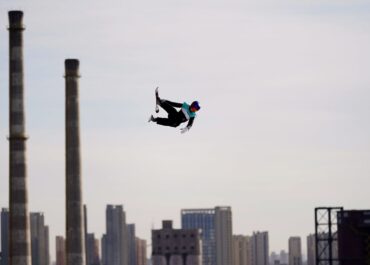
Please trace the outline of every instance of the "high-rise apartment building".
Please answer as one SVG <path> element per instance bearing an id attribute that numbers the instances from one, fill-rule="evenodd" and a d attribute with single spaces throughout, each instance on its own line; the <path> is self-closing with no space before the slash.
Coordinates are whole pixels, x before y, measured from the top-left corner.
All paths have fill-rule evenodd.
<path id="1" fill-rule="evenodd" d="M 128 260 L 128 264 L 131 265 L 136 265 L 136 239 L 135 224 L 128 224 L 127 227 L 128 246 L 128 256 L 129 254 Z"/>
<path id="2" fill-rule="evenodd" d="M 338 232 L 338 248 L 339 258 L 341 262 L 341 265 L 365 265 L 369 264 L 370 250 L 370 210 L 345 210 L 337 212 Z"/>
<path id="3" fill-rule="evenodd" d="M 285 264 L 283 265 L 288 265 L 289 260 L 289 256 L 287 252 L 285 250 L 281 250 L 280 253 L 280 262 L 282 265 Z"/>
<path id="4" fill-rule="evenodd" d="M 216 239 L 215 232 L 216 234 L 215 227 L 215 209 L 185 209 L 181 211 L 181 217 L 182 229 L 201 229 L 201 233 L 203 249 L 203 265 L 216 265 Z"/>
<path id="5" fill-rule="evenodd" d="M 163 225 L 162 229 L 156 230 L 152 230 L 152 264 L 155 265 L 202 265 L 202 253 L 200 231 L 199 229 L 173 229 L 172 225 L 172 221 L 163 221 Z"/>
<path id="6" fill-rule="evenodd" d="M 315 235 L 313 234 L 311 234 L 307 236 L 307 265 L 316 265 L 316 261 L 315 252 L 316 254 L 315 245 Z"/>
<path id="7" fill-rule="evenodd" d="M 262 232 L 256 231 L 258 232 L 253 232 L 252 239 L 252 265 L 269 265 L 269 241 L 268 232 Z"/>
<path id="8" fill-rule="evenodd" d="M 290 237 L 289 240 L 289 265 L 302 265 L 302 257 L 301 242 L 301 238 L 299 237 Z"/>
<path id="9" fill-rule="evenodd" d="M 209 209 L 185 209 L 181 211 L 181 221 L 183 229 L 201 229 L 201 233 L 203 248 L 203 265 L 217 265 L 232 264 L 232 214 L 231 207 L 216 207 Z"/>
<path id="10" fill-rule="evenodd" d="M 99 240 L 96 239 L 94 233 L 87 233 L 86 240 L 86 261 L 87 265 L 100 265 L 99 245 Z"/>
<path id="11" fill-rule="evenodd" d="M 65 250 L 66 245 L 65 238 L 61 236 L 57 236 L 56 239 L 56 265 L 66 265 L 66 248 Z"/>
<path id="12" fill-rule="evenodd" d="M 233 235 L 232 228 L 232 216 L 231 207 L 215 207 L 215 222 L 216 234 L 215 232 L 216 238 L 216 257 L 217 265 L 232 264 L 232 233 Z"/>
<path id="13" fill-rule="evenodd" d="M 44 213 L 30 213 L 31 235 L 31 245 L 32 261 L 32 265 L 50 265 L 49 239 L 49 228 L 45 224 L 44 217 Z"/>
<path id="14" fill-rule="evenodd" d="M 95 238 L 95 234 L 93 233 L 88 233 L 88 220 L 87 207 L 85 204 L 83 207 L 84 231 L 85 237 L 85 245 L 86 261 L 86 265 L 100 265 L 100 261 L 99 240 Z"/>
<path id="15" fill-rule="evenodd" d="M 106 233 L 103 237 L 102 242 L 102 261 L 103 265 L 128 265 L 129 259 L 128 236 L 126 220 L 126 214 L 123 209 L 123 205 L 112 206 L 114 205 L 107 205 L 106 212 Z"/>
<path id="16" fill-rule="evenodd" d="M 276 252 L 272 251 L 274 252 L 271 252 L 270 257 L 270 264 L 276 264 L 276 263 L 280 264 L 280 254 L 279 256 Z"/>
<path id="17" fill-rule="evenodd" d="M 233 265 L 252 265 L 252 252 L 251 241 L 251 237 L 247 236 L 239 235 L 234 235 L 233 238 Z"/>
<path id="18" fill-rule="evenodd" d="M 139 238 L 136 238 L 136 263 L 137 261 L 136 265 L 147 265 L 147 244 L 146 240 L 143 240 Z"/>
<path id="19" fill-rule="evenodd" d="M 3 208 L 1 212 L 1 263 L 0 265 L 9 265 L 9 210 L 5 208 Z"/>
<path id="20" fill-rule="evenodd" d="M 107 236 L 104 234 L 103 233 L 101 240 L 101 257 L 102 265 L 107 265 L 107 263 L 106 263 L 108 258 L 107 255 L 108 254 L 107 251 Z"/>

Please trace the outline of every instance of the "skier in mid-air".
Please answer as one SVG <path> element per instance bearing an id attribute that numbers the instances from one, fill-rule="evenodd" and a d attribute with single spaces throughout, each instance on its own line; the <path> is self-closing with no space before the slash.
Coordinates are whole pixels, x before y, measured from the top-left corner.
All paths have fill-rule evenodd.
<path id="1" fill-rule="evenodd" d="M 183 103 L 179 103 L 173 102 L 160 98 L 158 94 L 158 86 L 155 91 L 156 101 L 156 113 L 160 112 L 158 106 L 161 106 L 168 114 L 168 118 L 154 117 L 152 114 L 149 119 L 149 122 L 155 122 L 160 125 L 174 127 L 178 127 L 182 123 L 188 121 L 187 126 L 181 129 L 181 133 L 185 133 L 192 127 L 194 120 L 196 116 L 196 113 L 200 108 L 198 101 L 193 101 L 190 105 L 185 102 Z M 180 110 L 175 109 L 180 107 Z"/>

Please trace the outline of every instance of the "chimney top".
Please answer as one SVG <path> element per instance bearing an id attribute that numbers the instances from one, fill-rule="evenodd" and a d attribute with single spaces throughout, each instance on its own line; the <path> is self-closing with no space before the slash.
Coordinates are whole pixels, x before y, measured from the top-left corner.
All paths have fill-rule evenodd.
<path id="1" fill-rule="evenodd" d="M 66 76 L 72 76 L 79 77 L 79 60 L 77 59 L 66 59 L 65 62 L 65 66 Z"/>
<path id="2" fill-rule="evenodd" d="M 15 10 L 14 11 L 10 11 L 8 12 L 9 20 L 9 29 L 18 29 L 22 30 L 24 29 L 23 22 L 23 11 Z"/>

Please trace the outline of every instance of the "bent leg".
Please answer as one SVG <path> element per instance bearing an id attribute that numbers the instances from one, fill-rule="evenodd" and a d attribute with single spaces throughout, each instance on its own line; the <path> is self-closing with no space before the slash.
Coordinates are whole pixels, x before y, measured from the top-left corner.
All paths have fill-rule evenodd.
<path id="1" fill-rule="evenodd" d="M 172 106 L 169 104 L 167 100 L 163 100 L 161 99 L 159 100 L 159 104 L 169 115 L 170 116 L 175 115 L 177 114 L 177 110 Z"/>
<path id="2" fill-rule="evenodd" d="M 158 125 L 167 126 L 173 127 L 177 127 L 177 124 L 172 121 L 172 120 L 165 118 L 156 118 L 156 122 Z"/>
<path id="3" fill-rule="evenodd" d="M 165 126 L 176 127 L 180 125 L 181 122 L 182 121 L 177 118 L 177 115 L 169 115 L 169 117 L 167 118 L 156 118 L 155 121 L 157 124 Z"/>

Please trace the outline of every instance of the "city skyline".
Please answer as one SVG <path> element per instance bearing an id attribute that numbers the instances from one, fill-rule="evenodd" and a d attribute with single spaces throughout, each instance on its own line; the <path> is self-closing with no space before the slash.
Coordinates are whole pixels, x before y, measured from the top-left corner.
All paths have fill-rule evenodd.
<path id="1" fill-rule="evenodd" d="M 38 259 L 34 261 L 41 264 L 54 264 L 55 261 L 58 265 L 58 256 L 60 262 L 61 254 L 54 256 L 61 248 L 61 242 L 64 241 L 64 236 L 58 235 L 53 239 L 49 240 L 49 226 L 44 226 L 44 213 L 40 212 L 30 212 L 31 227 L 32 259 Z M 242 259 L 236 262 L 252 262 L 251 265 L 253 265 L 257 262 L 256 264 L 266 264 L 263 262 L 268 261 L 268 257 L 272 257 L 276 254 L 275 250 L 268 250 L 269 239 L 268 238 L 268 231 L 262 232 L 258 231 L 254 231 L 253 234 L 237 235 L 233 234 L 233 259 L 239 255 L 244 255 Z M 139 242 L 128 243 L 138 245 L 140 249 L 143 247 L 145 248 L 151 245 L 146 243 L 140 247 L 141 242 L 147 242 L 135 236 L 135 224 L 126 224 L 125 220 L 126 218 L 126 214 L 123 210 L 122 205 L 106 205 L 106 221 L 107 228 L 110 232 L 111 235 L 117 235 L 121 234 L 122 238 L 125 238 L 130 241 L 132 236 Z M 110 244 L 113 242 L 108 243 L 108 239 L 104 233 L 101 237 L 95 238 L 95 231 L 86 231 L 86 242 L 90 242 L 86 246 L 86 255 L 97 255 L 93 258 L 101 258 L 98 262 L 91 261 L 91 264 L 99 265 L 99 262 L 105 264 L 104 257 L 112 256 L 105 254 L 107 243 Z M 229 207 L 224 207 L 217 206 L 212 209 L 182 209 L 181 213 L 183 217 L 187 215 L 200 215 L 194 219 L 190 216 L 182 220 L 186 222 L 182 224 L 182 229 L 189 230 L 189 224 L 191 224 L 195 227 L 200 227 L 199 225 L 210 226 L 202 220 L 204 214 L 211 213 L 217 216 L 216 212 L 221 210 L 226 212 L 230 211 Z M 6 226 L 9 217 L 6 217 L 8 210 L 3 207 L 1 214 L 1 225 L 2 227 L 1 238 L 2 243 L 7 241 L 6 230 Z M 134 255 L 141 256 L 135 249 L 136 254 L 130 253 L 130 248 L 126 246 L 121 254 L 119 254 L 118 250 L 112 251 L 118 255 L 122 255 L 130 260 L 128 264 L 135 264 L 136 260 L 129 256 Z M 288 248 L 286 249 L 279 250 L 282 261 L 284 258 L 281 253 L 283 252 L 287 255 L 292 252 L 285 250 L 289 250 L 292 239 L 301 239 L 298 237 L 289 237 L 287 240 Z M 266 259 L 259 262 L 251 257 L 253 251 L 259 255 L 265 255 Z M 223 222 L 226 226 L 221 229 L 226 229 L 222 233 L 227 233 L 227 226 L 224 222 L 226 216 L 219 215 L 220 221 L 212 220 L 218 222 Z M 123 233 L 116 231 L 124 227 L 119 228 L 119 224 L 118 219 L 121 219 L 122 224 L 125 228 Z M 7 247 L 7 243 L 4 247 L 1 243 L 0 252 L 4 250 L 6 255 Z M 301 255 L 302 261 L 307 263 L 307 255 Z M 240 249 L 234 247 L 234 243 L 241 246 L 243 244 L 245 245 Z M 87 214 L 87 208 L 85 204 L 84 209 L 84 213 Z M 207 233 L 211 232 L 217 235 L 217 231 L 208 231 Z M 49 255 L 55 257 L 49 261 Z M 9 265 L 5 259 L 3 265 Z M 239 253 L 238 251 L 247 251 L 243 254 Z M 200 229 L 201 233 L 205 233 L 204 229 Z M 147 259 L 152 256 L 148 253 Z M 45 255 L 44 258 L 40 259 L 41 255 Z M 88 219 L 84 218 L 86 223 L 88 223 Z M 116 238 L 116 243 L 121 240 Z M 187 228 L 184 228 L 184 224 L 187 224 Z M 115 224 L 115 228 L 110 225 Z M 253 241 L 255 241 L 255 246 L 253 246 Z M 263 247 L 267 245 L 267 250 Z M 314 235 L 308 235 L 307 238 L 312 236 Z M 65 249 L 60 251 L 64 253 Z M 41 240 L 36 238 L 37 237 L 43 239 Z M 227 247 L 223 251 L 227 251 Z M 45 253 L 41 254 L 42 250 Z M 301 243 L 299 243 L 300 247 L 301 249 Z M 150 231 L 154 232 L 155 229 Z M 204 241 L 202 240 L 202 246 Z M 291 253 L 294 255 L 294 251 Z M 304 254 L 304 251 L 300 252 Z M 123 264 L 126 264 L 124 261 Z M 45 236 L 45 238 L 41 237 Z"/>
<path id="2" fill-rule="evenodd" d="M 288 253 L 284 249 L 280 250 L 280 255 L 269 249 L 269 240 L 268 231 L 254 231 L 252 235 L 232 235 L 231 249 L 224 239 L 229 237 L 231 231 L 230 222 L 232 218 L 231 207 L 217 206 L 212 209 L 182 209 L 182 231 L 197 231 L 204 250 L 213 244 L 204 245 L 207 239 L 206 234 L 214 234 L 216 239 L 213 243 L 219 251 L 225 253 L 216 259 L 200 257 L 207 252 L 199 253 L 200 262 L 205 265 L 218 264 L 220 260 L 224 259 L 226 252 L 231 251 L 232 265 L 268 265 L 269 260 L 271 265 L 276 261 L 284 265 L 305 264 L 309 265 L 315 263 L 315 234 L 307 235 L 307 255 L 303 255 L 301 237 L 290 236 L 288 240 Z M 151 228 L 152 236 L 152 244 L 147 244 L 145 240 L 136 237 L 135 230 L 135 224 L 126 224 L 126 215 L 122 205 L 106 205 L 106 225 L 107 233 L 102 235 L 101 239 L 95 238 L 95 234 L 85 230 L 86 240 L 86 256 L 89 261 L 88 265 L 104 265 L 112 263 L 134 265 L 143 264 L 144 253 L 148 253 L 146 248 L 153 245 L 157 237 L 152 234 L 158 229 Z M 366 244 L 363 244 L 363 239 L 369 232 L 370 224 L 369 220 L 370 210 L 349 210 L 318 207 L 314 211 L 319 211 L 317 220 L 320 224 L 318 229 L 320 254 L 318 258 L 327 260 L 330 252 L 334 260 L 338 258 L 338 246 L 345 250 L 341 255 L 344 260 L 345 255 L 350 255 L 359 261 L 365 257 Z M 50 260 L 50 255 L 54 249 L 50 249 L 49 226 L 45 225 L 44 212 L 30 212 L 31 228 L 32 263 L 38 265 L 58 264 L 63 265 L 63 256 L 67 257 L 64 249 L 65 241 L 63 236 L 56 236 L 54 253 L 56 254 L 56 260 Z M 7 259 L 9 243 L 8 223 L 9 215 L 8 209 L 2 207 L 1 216 L 1 236 L 0 265 L 9 265 Z M 332 223 L 332 235 L 328 233 L 329 227 L 327 223 L 330 219 Z M 87 208 L 84 204 L 84 224 L 88 223 L 86 216 Z M 172 227 L 172 220 L 163 220 L 163 228 L 167 223 Z M 338 240 L 337 230 L 341 229 L 341 244 Z M 331 252 L 327 247 L 331 239 L 333 243 Z M 352 222 L 351 227 L 343 223 L 348 221 Z M 167 250 L 169 242 L 164 241 Z M 328 220 L 330 210 L 333 215 Z M 178 245 L 174 250 L 177 256 Z M 352 237 L 351 241 L 343 238 Z M 346 248 L 349 243 L 352 248 Z M 110 256 L 112 261 L 106 261 Z M 338 219 L 334 218 L 338 213 Z"/>
<path id="3" fill-rule="evenodd" d="M 367 101 L 370 82 L 367 72 L 370 60 L 369 45 L 370 5 L 366 1 L 334 2 L 324 0 L 319 3 L 282 1 L 279 5 L 270 0 L 256 1 L 190 1 L 175 5 L 169 1 L 130 3 L 115 1 L 106 4 L 96 1 L 76 3 L 48 3 L 38 0 L 31 3 L 18 0 L 0 3 L 1 16 L 0 47 L 0 150 L 7 150 L 8 120 L 7 10 L 23 9 L 26 29 L 24 39 L 26 127 L 30 137 L 27 144 L 29 211 L 44 211 L 52 238 L 64 232 L 64 173 L 64 96 L 63 63 L 66 58 L 78 58 L 81 63 L 81 133 L 83 198 L 89 209 L 89 230 L 100 236 L 104 230 L 104 209 L 106 204 L 123 204 L 128 214 L 128 223 L 136 223 L 138 237 L 149 239 L 151 226 L 159 227 L 163 218 L 173 219 L 176 227 L 180 224 L 179 208 L 205 208 L 227 204 L 233 208 L 234 234 L 250 234 L 254 231 L 269 231 L 270 250 L 287 249 L 286 238 L 294 234 L 303 238 L 314 231 L 313 208 L 319 205 L 342 205 L 346 208 L 363 209 L 369 208 L 365 187 L 369 186 L 369 126 L 367 122 L 370 112 Z M 146 123 L 148 116 L 154 112 L 154 89 L 159 84 L 161 96 L 180 101 L 198 99 L 203 106 L 191 131 L 182 136 L 177 129 L 160 128 Z M 8 152 L 0 152 L 0 207 L 8 207 Z"/>

